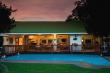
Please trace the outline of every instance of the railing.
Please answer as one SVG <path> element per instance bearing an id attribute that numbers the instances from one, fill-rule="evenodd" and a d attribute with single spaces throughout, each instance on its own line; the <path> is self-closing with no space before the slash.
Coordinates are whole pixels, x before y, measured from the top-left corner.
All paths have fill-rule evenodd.
<path id="1" fill-rule="evenodd" d="M 60 52 L 58 53 L 62 52 L 66 53 L 65 52 L 69 53 L 80 52 L 85 52 L 83 53 L 88 52 L 100 52 L 100 50 L 92 49 L 87 49 L 82 47 L 84 46 L 80 45 L 75 46 L 71 45 L 33 45 L 35 46 L 31 45 L 4 45 L 5 52 L 7 53 L 11 53 L 24 52 Z"/>
<path id="2" fill-rule="evenodd" d="M 8 53 L 6 54 L 11 53 L 16 53 L 20 51 L 23 51 L 23 45 L 4 45 L 5 53 Z"/>

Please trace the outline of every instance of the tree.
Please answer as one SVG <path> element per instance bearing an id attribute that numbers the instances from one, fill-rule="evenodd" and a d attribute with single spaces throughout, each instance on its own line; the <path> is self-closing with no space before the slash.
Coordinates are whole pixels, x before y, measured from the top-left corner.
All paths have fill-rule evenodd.
<path id="1" fill-rule="evenodd" d="M 75 2 L 76 8 L 72 10 L 72 14 L 68 16 L 74 16 L 70 18 L 74 18 L 73 19 L 71 19 L 67 18 L 66 21 L 68 20 L 69 21 L 74 20 L 75 17 L 76 20 L 76 17 L 79 21 L 80 20 L 85 23 L 85 28 L 89 34 L 91 34 L 99 36 L 103 38 L 104 37 L 108 37 L 110 35 L 109 28 L 110 30 L 109 25 L 110 24 L 109 17 L 109 12 L 110 14 L 109 9 L 109 5 L 108 7 L 109 3 L 108 0 L 79 0 L 81 1 L 77 1 Z M 104 42 L 109 42 L 105 39 L 102 39 L 103 43 L 102 41 L 102 45 Z M 107 45 L 109 44 L 107 43 L 106 43 Z"/>
<path id="2" fill-rule="evenodd" d="M 85 27 L 88 33 L 93 34 L 99 35 L 102 36 L 106 36 L 110 34 L 109 30 L 108 32 L 109 28 L 109 25 L 108 24 L 110 23 L 108 19 L 109 17 L 109 7 L 107 3 L 109 3 L 109 2 L 102 0 L 79 0 L 81 1 L 77 1 L 75 2 L 76 8 L 72 10 L 72 14 L 68 16 L 74 16 L 70 18 L 73 18 L 73 21 L 75 17 L 76 18 L 84 22 L 85 23 L 86 23 Z M 71 21 L 71 20 L 67 18 L 66 21 L 69 20 L 67 21 Z"/>
<path id="3" fill-rule="evenodd" d="M 1 34 L 4 33 L 10 32 L 10 28 L 11 29 L 15 26 L 14 21 L 15 23 L 15 19 L 10 17 L 13 11 L 14 12 L 17 10 L 13 10 L 11 6 L 9 7 L 4 4 L 1 2 L 0 3 L 0 51 L 2 49 L 3 43 L 3 36 L 2 38 Z"/>
<path id="4" fill-rule="evenodd" d="M 72 21 L 73 20 L 73 16 L 71 15 L 69 15 L 66 20 L 68 23 L 68 21 Z"/>

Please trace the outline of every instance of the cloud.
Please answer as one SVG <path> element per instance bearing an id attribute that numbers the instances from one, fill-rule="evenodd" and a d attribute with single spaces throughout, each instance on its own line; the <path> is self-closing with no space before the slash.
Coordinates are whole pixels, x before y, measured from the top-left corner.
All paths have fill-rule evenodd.
<path id="1" fill-rule="evenodd" d="M 57 20 L 65 20 L 65 19 L 71 12 L 74 7 L 74 4 L 75 0 L 5 0 L 5 2 L 11 5 L 14 9 L 18 9 L 18 11 L 14 13 L 13 14 L 13 18 L 14 16 L 16 20 L 30 20 L 28 19 L 33 20 L 40 21 L 38 20 L 45 21 L 43 20 L 48 21 L 50 20 L 50 21 L 54 20 L 52 21 Z"/>

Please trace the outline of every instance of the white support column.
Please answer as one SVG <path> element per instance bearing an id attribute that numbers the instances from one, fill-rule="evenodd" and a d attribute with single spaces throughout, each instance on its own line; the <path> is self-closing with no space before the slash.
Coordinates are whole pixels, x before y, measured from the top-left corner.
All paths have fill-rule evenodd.
<path id="1" fill-rule="evenodd" d="M 16 37 L 15 35 L 13 38 L 13 45 L 16 45 L 15 39 Z M 17 51 L 15 49 L 17 48 L 14 46 L 13 48 L 13 52 Z"/>
<path id="2" fill-rule="evenodd" d="M 4 35 L 3 40 L 3 45 L 9 45 L 8 37 L 5 37 Z"/>
<path id="3" fill-rule="evenodd" d="M 54 42 L 54 51 L 58 50 L 57 49 L 57 38 L 55 33 L 54 35 L 54 39 L 53 44 Z"/>
<path id="4" fill-rule="evenodd" d="M 9 45 L 8 37 L 6 36 L 4 36 L 3 39 L 3 45 Z M 9 48 L 5 46 L 5 48 L 4 48 L 6 53 L 10 52 L 9 51 Z"/>

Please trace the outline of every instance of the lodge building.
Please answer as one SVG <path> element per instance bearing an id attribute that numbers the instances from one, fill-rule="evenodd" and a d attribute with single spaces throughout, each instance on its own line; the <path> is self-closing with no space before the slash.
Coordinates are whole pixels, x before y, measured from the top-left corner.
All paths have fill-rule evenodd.
<path id="1" fill-rule="evenodd" d="M 100 52 L 100 47 L 101 41 L 100 37 L 88 34 L 86 31 L 84 26 L 83 23 L 79 22 L 80 21 L 70 22 L 56 21 L 52 22 L 46 21 L 42 22 L 44 21 L 39 22 L 35 21 L 20 21 L 15 23 L 16 25 L 17 26 L 12 29 L 11 29 L 10 33 L 3 33 L 4 39 L 3 45 L 5 49 L 6 53 L 26 52 L 60 52 L 68 52 L 66 53 L 75 52 Z"/>

